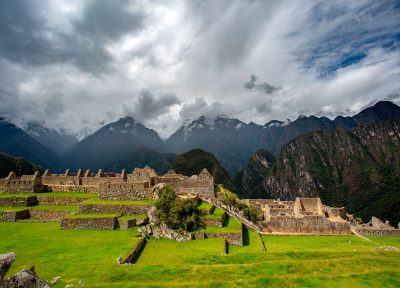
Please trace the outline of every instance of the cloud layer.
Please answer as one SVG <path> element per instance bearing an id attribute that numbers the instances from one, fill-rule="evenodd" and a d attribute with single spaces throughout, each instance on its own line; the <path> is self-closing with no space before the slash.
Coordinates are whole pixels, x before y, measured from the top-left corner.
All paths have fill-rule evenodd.
<path id="1" fill-rule="evenodd" d="M 351 114 L 374 102 L 387 98 L 400 104 L 400 2 L 395 0 L 325 1 L 165 1 L 93 0 L 80 1 L 54 0 L 15 0 L 0 2 L 0 117 L 5 117 L 20 125 L 30 121 L 44 122 L 49 128 L 64 128 L 81 136 L 110 121 L 129 115 L 156 130 L 165 137 L 170 134 L 187 119 L 202 116 L 214 117 L 221 114 L 262 124 L 272 119 L 296 118 L 300 114 L 315 114 L 333 117 L 338 114 Z"/>

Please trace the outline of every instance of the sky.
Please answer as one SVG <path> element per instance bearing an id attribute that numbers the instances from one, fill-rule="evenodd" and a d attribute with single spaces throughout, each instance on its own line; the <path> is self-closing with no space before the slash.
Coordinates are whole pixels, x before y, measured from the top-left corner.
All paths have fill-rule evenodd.
<path id="1" fill-rule="evenodd" d="M 29 122 L 38 122 L 52 129 L 66 129 L 81 138 L 108 123 L 128 115 L 155 130 L 164 138 L 170 135 L 186 121 L 203 115 L 210 118 L 221 115 L 262 124 L 274 119 L 296 119 L 300 114 L 333 117 L 337 115 L 352 115 L 380 100 L 389 100 L 400 105 L 400 1 L 374 0 L 297 1 L 293 0 L 267 1 L 247 0 L 173 1 L 83 0 L 0 0 L 0 116 L 22 127 Z"/>

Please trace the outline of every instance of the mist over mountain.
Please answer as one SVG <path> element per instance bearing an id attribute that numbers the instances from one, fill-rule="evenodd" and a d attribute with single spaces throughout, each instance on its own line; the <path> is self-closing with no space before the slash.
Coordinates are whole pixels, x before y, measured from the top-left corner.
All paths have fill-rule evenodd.
<path id="1" fill-rule="evenodd" d="M 57 153 L 58 156 L 61 157 L 65 156 L 68 152 L 78 144 L 78 139 L 63 129 L 60 129 L 60 131 L 50 129 L 45 127 L 43 124 L 35 122 L 29 122 L 23 130 L 40 143 Z"/>
<path id="2" fill-rule="evenodd" d="M 40 143 L 20 128 L 0 117 L 0 152 L 16 157 L 22 157 L 40 166 L 57 170 L 63 166 L 62 160 L 52 150 Z"/>
<path id="3" fill-rule="evenodd" d="M 181 154 L 192 149 L 200 148 L 213 154 L 228 172 L 232 178 L 241 171 L 250 157 L 259 149 L 265 149 L 277 155 L 283 146 L 298 136 L 307 133 L 318 130 L 339 128 L 350 129 L 364 123 L 377 123 L 387 120 L 400 119 L 400 107 L 388 101 L 381 101 L 351 117 L 338 116 L 333 121 L 326 117 L 306 116 L 299 116 L 295 121 L 287 120 L 283 121 L 273 120 L 261 126 L 252 122 L 247 124 L 237 119 L 219 116 L 214 119 L 209 119 L 203 116 L 193 121 L 189 121 L 183 125 L 164 142 L 159 136 L 157 132 L 148 128 L 131 117 L 126 117 L 106 125 L 77 143 L 75 137 L 70 135 L 61 129 L 57 131 L 46 128 L 39 124 L 30 123 L 24 130 L 4 120 L 1 121 L 0 137 L 5 140 L 0 144 L 0 151 L 15 156 L 23 157 L 44 167 L 59 171 L 67 167 L 74 169 L 106 169 L 117 170 L 153 164 L 160 171 L 167 171 L 171 166 L 177 154 Z"/>

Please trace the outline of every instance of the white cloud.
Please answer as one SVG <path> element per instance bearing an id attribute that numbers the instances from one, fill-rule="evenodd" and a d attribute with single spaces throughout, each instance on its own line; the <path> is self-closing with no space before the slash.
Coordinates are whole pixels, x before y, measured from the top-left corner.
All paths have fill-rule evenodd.
<path id="1" fill-rule="evenodd" d="M 323 2 L 317 1 L 201 1 L 121 2 L 120 9 L 103 11 L 101 6 L 110 7 L 110 1 L 43 1 L 36 12 L 33 5 L 26 21 L 30 29 L 21 21 L 16 24 L 29 37 L 21 38 L 4 19 L 0 41 L 8 45 L 0 45 L 0 102 L 0 114 L 19 124 L 34 120 L 45 121 L 50 128 L 64 127 L 75 133 L 92 131 L 103 124 L 129 114 L 161 133 L 166 138 L 188 118 L 204 115 L 211 117 L 222 114 L 262 124 L 272 119 L 296 118 L 302 112 L 333 116 L 344 111 L 355 113 L 369 103 L 386 98 L 398 101 L 393 95 L 400 94 L 400 68 L 399 39 L 394 36 L 400 33 L 399 7 L 393 7 L 393 2 L 372 0 Z M 252 74 L 258 75 L 258 82 L 281 88 L 267 94 L 261 89 L 246 90 L 243 86 Z M 354 64 L 346 65 L 346 57 L 363 52 L 366 56 Z M 98 14 L 93 15 L 89 6 L 105 12 L 113 22 L 102 21 Z M 28 13 L 23 1 L 18 1 L 18 5 L 7 4 L 3 10 L 20 9 Z M 142 97 L 144 88 L 152 97 Z"/>

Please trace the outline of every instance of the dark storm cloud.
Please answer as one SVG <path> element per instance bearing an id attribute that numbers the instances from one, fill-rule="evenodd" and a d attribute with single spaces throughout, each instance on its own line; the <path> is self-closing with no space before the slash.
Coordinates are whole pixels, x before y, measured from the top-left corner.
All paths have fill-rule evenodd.
<path id="1" fill-rule="evenodd" d="M 149 91 L 144 88 L 135 99 L 123 105 L 123 110 L 125 114 L 130 115 L 134 118 L 139 121 L 144 121 L 148 119 L 156 119 L 160 116 L 170 111 L 171 106 L 182 103 L 181 101 L 175 94 L 171 93 L 161 95 L 158 97 Z"/>
<path id="2" fill-rule="evenodd" d="M 54 27 L 52 23 L 46 20 L 46 14 L 49 2 L 41 0 L 14 0 L 12 1 L 0 1 L 0 57 L 8 59 L 9 61 L 36 66 L 63 63 L 70 63 L 82 70 L 94 73 L 100 73 L 107 69 L 107 66 L 112 59 L 105 49 L 105 44 L 109 41 L 116 40 L 128 32 L 132 32 L 140 29 L 144 19 L 144 14 L 137 11 L 131 11 L 130 7 L 131 1 L 117 0 L 103 0 L 85 1 L 86 6 L 84 6 L 81 17 L 68 19 L 73 31 L 67 31 L 66 27 Z"/>
<path id="3" fill-rule="evenodd" d="M 254 91 L 260 91 L 266 94 L 271 94 L 280 89 L 279 87 L 275 87 L 266 82 L 265 82 L 258 84 L 257 82 L 258 78 L 256 75 L 252 74 L 251 76 L 250 74 L 250 80 L 244 84 L 244 86 L 247 90 Z"/>

